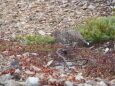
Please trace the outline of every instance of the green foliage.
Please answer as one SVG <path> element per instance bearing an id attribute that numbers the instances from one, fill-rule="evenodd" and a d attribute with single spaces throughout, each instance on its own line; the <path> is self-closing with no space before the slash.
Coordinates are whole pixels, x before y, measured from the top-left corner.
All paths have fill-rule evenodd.
<path id="1" fill-rule="evenodd" d="M 106 40 L 113 39 L 115 38 L 115 16 L 110 16 L 112 17 L 101 17 L 89 19 L 87 20 L 85 25 L 83 25 L 78 29 L 87 41 L 93 42 L 95 42 L 93 43 L 98 42 Z"/>
<path id="2" fill-rule="evenodd" d="M 115 12 L 115 8 L 114 8 L 111 10 Z"/>
<path id="3" fill-rule="evenodd" d="M 15 39 L 20 40 L 25 39 L 23 37 L 19 35 L 15 35 Z"/>
<path id="4" fill-rule="evenodd" d="M 53 44 L 55 42 L 54 37 L 49 36 L 35 35 L 29 35 L 24 37 L 18 36 L 14 38 L 21 39 L 23 40 L 23 44 L 27 45 L 40 44 Z"/>

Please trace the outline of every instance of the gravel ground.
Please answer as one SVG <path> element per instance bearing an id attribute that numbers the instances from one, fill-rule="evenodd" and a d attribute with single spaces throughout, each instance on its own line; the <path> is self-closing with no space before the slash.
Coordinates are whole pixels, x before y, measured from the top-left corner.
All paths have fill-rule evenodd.
<path id="1" fill-rule="evenodd" d="M 112 8 L 114 8 L 115 2 L 115 0 L 81 0 L 29 0 L 0 0 L 0 38 L 4 38 L 2 39 L 8 38 L 12 39 L 13 38 L 17 35 L 37 34 L 39 33 L 44 34 L 44 32 L 49 33 L 50 33 L 57 29 L 63 29 L 70 28 L 74 26 L 78 26 L 85 23 L 84 20 L 96 16 L 108 16 L 113 14 L 112 12 Z M 75 70 L 77 71 L 68 70 L 68 67 L 65 67 L 63 62 L 57 65 L 56 63 L 59 63 L 58 60 L 60 61 L 59 56 L 57 56 L 56 52 L 53 52 L 53 59 L 52 61 L 51 54 L 48 54 L 47 50 L 52 48 L 56 49 L 59 48 L 57 47 L 62 48 L 62 46 L 58 46 L 48 47 L 48 49 L 42 49 L 47 51 L 42 51 L 38 50 L 44 47 L 40 45 L 36 46 L 23 46 L 16 42 L 14 42 L 14 44 L 8 42 L 0 39 L 0 86 L 115 86 L 115 77 L 103 79 L 99 78 L 87 78 L 85 77 L 80 73 L 84 71 L 79 69 L 79 72 L 76 68 Z M 94 56 L 100 57 L 100 52 L 107 58 L 105 61 L 109 62 L 110 61 L 114 62 L 115 52 L 115 42 L 114 40 L 95 45 L 87 49 L 82 50 L 87 53 L 86 58 L 88 53 L 89 57 L 96 57 Z M 83 55 L 79 55 L 77 54 L 81 53 L 82 48 L 77 48 L 76 52 L 78 57 L 82 57 L 84 54 L 84 52 L 82 52 Z M 114 66 L 109 65 L 103 66 L 112 69 L 113 67 L 113 74 L 114 72 Z M 95 60 L 98 62 L 98 60 L 103 62 L 105 60 L 99 59 Z M 103 71 L 107 74 L 103 76 L 106 76 L 110 73 Z M 66 63 L 66 65 L 71 65 L 71 63 Z M 54 58 L 58 58 L 57 59 L 55 63 Z M 68 53 L 72 53 L 71 49 Z M 35 53 L 36 50 L 40 52 Z M 93 63 L 92 65 L 88 65 L 90 66 L 94 65 Z M 106 71 L 110 71 L 106 69 Z M 91 72 L 94 76 L 93 72 Z M 30 52 L 33 51 L 34 49 L 34 52 Z M 53 68 L 51 67 L 56 66 Z M 111 60 L 112 57 L 113 60 Z M 78 63 L 79 65 L 79 60 Z M 102 71 L 104 70 L 99 70 Z"/>
<path id="2" fill-rule="evenodd" d="M 107 16 L 112 14 L 111 8 L 113 8 L 115 2 L 110 0 L 92 0 L 94 1 L 88 0 L 49 0 L 0 0 L 0 37 L 3 38 L 11 38 L 15 36 L 16 35 L 38 34 L 38 30 L 42 30 L 49 33 L 50 32 L 54 31 L 56 29 L 64 29 L 73 27 L 74 25 L 77 26 L 78 26 L 85 21 L 83 20 L 96 16 Z"/>

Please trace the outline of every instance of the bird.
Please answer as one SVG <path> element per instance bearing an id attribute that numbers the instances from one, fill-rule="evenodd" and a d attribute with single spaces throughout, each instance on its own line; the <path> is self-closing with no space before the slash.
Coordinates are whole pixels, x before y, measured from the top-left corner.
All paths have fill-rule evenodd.
<path id="1" fill-rule="evenodd" d="M 76 30 L 72 30 L 60 29 L 62 30 L 57 30 L 52 33 L 52 34 L 54 37 L 56 42 L 62 45 L 67 46 L 71 46 L 75 47 L 76 46 L 80 46 L 89 45 L 89 43 L 83 38 L 84 37 L 80 34 L 81 33 Z"/>

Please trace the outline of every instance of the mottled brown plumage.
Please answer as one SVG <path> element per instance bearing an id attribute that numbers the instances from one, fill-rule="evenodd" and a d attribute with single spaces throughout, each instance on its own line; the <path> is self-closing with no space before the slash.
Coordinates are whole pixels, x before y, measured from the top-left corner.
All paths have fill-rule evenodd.
<path id="1" fill-rule="evenodd" d="M 88 43 L 85 41 L 83 37 L 78 31 L 74 30 L 66 30 L 62 29 L 64 30 L 58 30 L 54 31 L 52 35 L 54 36 L 57 43 L 67 46 L 82 46 Z"/>

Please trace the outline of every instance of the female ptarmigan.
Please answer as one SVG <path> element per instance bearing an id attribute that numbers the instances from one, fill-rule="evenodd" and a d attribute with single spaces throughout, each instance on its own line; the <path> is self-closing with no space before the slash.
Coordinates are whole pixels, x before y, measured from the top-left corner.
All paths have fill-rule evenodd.
<path id="1" fill-rule="evenodd" d="M 86 42 L 82 35 L 77 31 L 75 30 L 67 30 L 63 29 L 61 30 L 57 30 L 52 33 L 52 34 L 55 38 L 56 42 L 65 46 L 81 46 L 88 45 L 88 42 Z"/>

